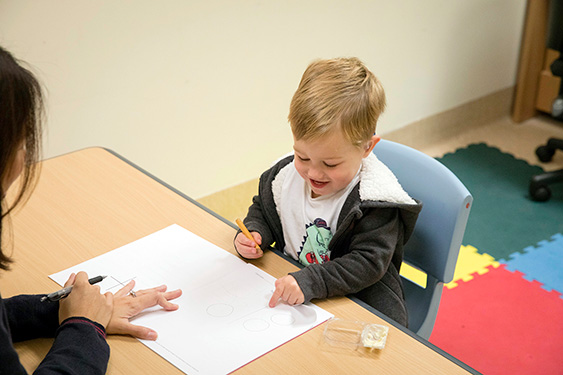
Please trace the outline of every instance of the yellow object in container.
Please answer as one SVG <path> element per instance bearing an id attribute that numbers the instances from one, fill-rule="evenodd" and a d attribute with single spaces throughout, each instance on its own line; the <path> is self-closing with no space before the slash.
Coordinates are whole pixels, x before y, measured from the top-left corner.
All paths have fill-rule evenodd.
<path id="1" fill-rule="evenodd" d="M 334 318 L 327 322 L 324 332 L 324 338 L 326 342 L 332 346 L 344 347 L 354 349 L 361 347 L 376 349 L 384 349 L 388 333 L 389 327 L 377 324 L 371 324 L 363 322 L 345 320 Z"/>

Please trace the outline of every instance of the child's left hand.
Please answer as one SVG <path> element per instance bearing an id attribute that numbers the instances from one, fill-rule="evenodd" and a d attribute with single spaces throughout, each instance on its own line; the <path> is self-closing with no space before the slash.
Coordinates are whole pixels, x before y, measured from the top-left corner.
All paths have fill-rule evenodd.
<path id="1" fill-rule="evenodd" d="M 269 302 L 269 306 L 273 308 L 277 305 L 280 299 L 287 304 L 292 305 L 302 304 L 305 300 L 304 295 L 294 277 L 290 275 L 288 275 L 276 280 L 275 285 L 276 288 Z"/>

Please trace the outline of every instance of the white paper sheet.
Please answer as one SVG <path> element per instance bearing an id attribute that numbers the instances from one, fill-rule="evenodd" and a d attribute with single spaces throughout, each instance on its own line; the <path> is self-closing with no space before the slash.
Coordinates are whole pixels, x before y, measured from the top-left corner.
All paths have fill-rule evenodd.
<path id="1" fill-rule="evenodd" d="M 54 280 L 62 286 L 72 272 L 86 271 L 89 276 L 109 275 L 99 284 L 102 290 L 115 292 L 133 278 L 136 282 L 135 290 L 145 289 L 164 284 L 171 290 L 181 288 L 183 292 L 181 297 L 173 301 L 181 306 L 177 311 L 167 312 L 158 307 L 148 310 L 131 320 L 136 324 L 150 327 L 158 332 L 158 339 L 154 341 L 140 340 L 147 346 L 187 374 L 227 374 L 239 368 L 290 340 L 331 318 L 332 314 L 312 304 L 293 306 L 282 304 L 270 309 L 267 305 L 274 289 L 275 278 L 250 264 L 177 225 L 173 225 L 112 251 L 50 276 Z"/>

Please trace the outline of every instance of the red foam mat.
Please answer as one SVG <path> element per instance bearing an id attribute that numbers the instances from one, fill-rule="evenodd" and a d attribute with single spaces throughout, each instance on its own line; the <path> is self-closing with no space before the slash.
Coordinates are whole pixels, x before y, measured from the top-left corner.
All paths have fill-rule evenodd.
<path id="1" fill-rule="evenodd" d="M 543 290 L 540 283 L 524 280 L 521 273 L 509 271 L 502 265 L 482 275 L 475 274 L 473 280 L 466 282 L 459 282 L 459 286 L 451 289 L 444 288 L 442 299 L 434 329 L 430 339 L 432 343 L 484 374 L 563 374 L 563 300 L 557 292 Z"/>

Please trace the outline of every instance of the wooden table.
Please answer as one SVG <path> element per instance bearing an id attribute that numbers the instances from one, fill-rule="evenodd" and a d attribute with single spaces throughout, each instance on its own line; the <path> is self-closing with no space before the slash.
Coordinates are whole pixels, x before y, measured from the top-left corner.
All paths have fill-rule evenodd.
<path id="1" fill-rule="evenodd" d="M 60 289 L 49 279 L 49 275 L 124 245 L 170 225 L 176 223 L 234 254 L 233 244 L 235 226 L 211 212 L 166 184 L 112 152 L 101 148 L 90 148 L 44 161 L 39 182 L 27 204 L 14 212 L 9 223 L 4 224 L 5 232 L 12 232 L 14 263 L 11 271 L 0 274 L 0 289 L 3 297 L 26 293 L 43 293 Z M 388 374 L 466 374 L 474 371 L 407 330 L 384 320 L 375 313 L 346 297 L 313 302 L 340 318 L 389 325 L 390 330 L 386 346 L 382 351 L 350 351 L 327 346 L 323 341 L 324 324 L 289 342 L 238 370 L 236 374 L 284 374 L 288 373 L 359 374 L 377 373 Z M 108 336 L 111 352 L 108 374 L 182 374 L 176 368 L 135 339 L 127 336 Z M 52 339 L 37 339 L 15 345 L 28 372 L 35 369 L 50 347 Z M 274 252 L 266 252 L 265 257 L 252 262 L 275 277 L 280 277 L 298 268 Z M 187 165 L 180 173 L 191 173 Z"/>

